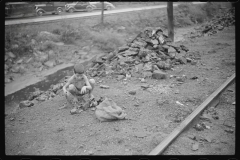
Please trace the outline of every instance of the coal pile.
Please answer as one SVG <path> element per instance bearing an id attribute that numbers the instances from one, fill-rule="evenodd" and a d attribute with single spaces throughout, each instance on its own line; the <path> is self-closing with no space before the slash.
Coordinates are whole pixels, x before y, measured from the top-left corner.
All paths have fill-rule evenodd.
<path id="1" fill-rule="evenodd" d="M 88 74 L 93 77 L 98 76 L 114 75 L 118 75 L 117 79 L 121 79 L 127 77 L 127 76 L 140 78 L 144 78 L 165 79 L 160 77 L 166 77 L 166 71 L 172 69 L 176 65 L 184 64 L 194 62 L 195 60 L 185 56 L 189 50 L 186 46 L 182 45 L 178 45 L 172 42 L 170 38 L 164 34 L 162 28 L 155 28 L 147 27 L 140 33 L 129 43 L 119 48 L 113 52 L 101 57 L 94 61 L 92 67 L 88 70 Z"/>
<path id="2" fill-rule="evenodd" d="M 228 10 L 223 12 L 223 13 L 217 15 L 209 22 L 200 27 L 201 28 L 197 31 L 192 33 L 189 37 L 190 38 L 192 38 L 204 36 L 210 36 L 217 33 L 217 32 L 222 30 L 226 27 L 228 27 L 234 25 L 235 25 L 235 8 L 232 8 Z"/>

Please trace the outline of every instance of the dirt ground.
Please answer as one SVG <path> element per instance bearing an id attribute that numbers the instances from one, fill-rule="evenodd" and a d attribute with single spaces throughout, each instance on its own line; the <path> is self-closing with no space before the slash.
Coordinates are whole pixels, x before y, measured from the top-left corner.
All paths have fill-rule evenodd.
<path id="1" fill-rule="evenodd" d="M 235 72 L 235 27 L 229 27 L 218 33 L 211 36 L 185 40 L 180 42 L 189 48 L 191 53 L 199 57 L 198 61 L 196 65 L 187 64 L 175 66 L 173 71 L 167 71 L 168 78 L 164 80 L 160 80 L 146 79 L 146 84 L 151 84 L 150 88 L 144 90 L 141 88 L 142 82 L 137 78 L 132 77 L 126 81 L 122 80 L 118 80 L 114 77 L 95 78 L 97 84 L 93 93 L 96 97 L 105 96 L 111 98 L 121 107 L 126 111 L 127 117 L 134 120 L 122 120 L 110 122 L 99 122 L 95 115 L 94 111 L 90 109 L 75 115 L 70 114 L 71 108 L 59 109 L 67 99 L 60 95 L 51 100 L 32 106 L 34 107 L 12 110 L 11 113 L 5 115 L 5 153 L 8 155 L 146 155 L 152 150 L 167 136 L 200 104 Z M 235 102 L 235 84 L 232 84 L 222 95 L 216 108 L 209 108 L 204 112 L 211 118 L 205 119 L 201 119 L 196 123 L 204 123 L 208 128 L 200 131 L 193 127 L 188 129 L 165 150 L 164 155 L 235 155 Z M 183 83 L 176 82 L 176 78 L 170 78 L 170 74 L 179 76 L 186 75 L 188 79 Z M 110 89 L 103 89 L 99 87 L 100 84 L 109 85 Z M 136 95 L 131 95 L 127 92 L 136 90 Z M 191 31 L 192 28 L 181 29 L 186 32 Z M 178 105 L 177 101 L 184 105 Z"/>

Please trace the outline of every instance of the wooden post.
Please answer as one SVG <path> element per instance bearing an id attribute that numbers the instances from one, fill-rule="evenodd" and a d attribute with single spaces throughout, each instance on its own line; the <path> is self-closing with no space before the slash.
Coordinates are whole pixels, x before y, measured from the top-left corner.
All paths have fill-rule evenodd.
<path id="1" fill-rule="evenodd" d="M 105 23 L 104 22 L 104 2 L 101 2 L 102 4 L 101 19 L 101 24 Z"/>
<path id="2" fill-rule="evenodd" d="M 171 38 L 171 39 L 174 43 L 174 34 L 173 19 L 173 2 L 167 2 L 167 8 L 168 22 L 168 37 Z"/>

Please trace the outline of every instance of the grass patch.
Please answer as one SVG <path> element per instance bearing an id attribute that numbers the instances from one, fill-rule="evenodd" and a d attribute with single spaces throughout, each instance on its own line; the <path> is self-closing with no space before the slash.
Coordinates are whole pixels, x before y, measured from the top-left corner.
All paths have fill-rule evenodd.
<path id="1" fill-rule="evenodd" d="M 104 30 L 100 32 L 93 32 L 91 38 L 95 46 L 96 46 L 102 50 L 107 52 L 111 52 L 113 51 L 124 44 L 124 38 L 119 34 L 115 32 L 106 30 Z"/>

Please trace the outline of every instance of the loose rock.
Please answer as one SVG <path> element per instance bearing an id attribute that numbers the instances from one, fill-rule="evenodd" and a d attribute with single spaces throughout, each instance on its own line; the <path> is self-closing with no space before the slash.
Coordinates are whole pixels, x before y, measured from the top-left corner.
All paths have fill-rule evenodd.
<path id="1" fill-rule="evenodd" d="M 35 104 L 30 101 L 27 100 L 25 101 L 20 102 L 19 107 L 19 108 L 23 109 L 22 108 L 30 107 L 34 105 Z"/>
<path id="2" fill-rule="evenodd" d="M 100 88 L 107 89 L 111 88 L 110 87 L 106 85 L 100 85 Z"/>
<path id="3" fill-rule="evenodd" d="M 159 70 L 155 70 L 152 75 L 152 78 L 155 79 L 166 79 L 167 78 L 167 74 Z"/>
<path id="4" fill-rule="evenodd" d="M 132 91 L 127 92 L 132 95 L 136 95 L 136 91 L 134 90 Z"/>

